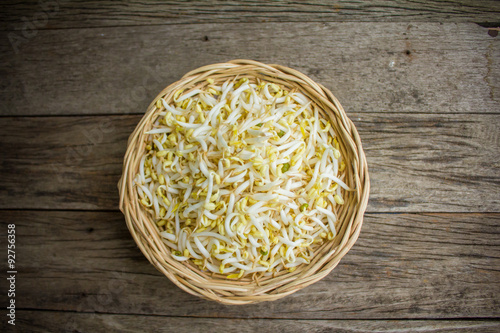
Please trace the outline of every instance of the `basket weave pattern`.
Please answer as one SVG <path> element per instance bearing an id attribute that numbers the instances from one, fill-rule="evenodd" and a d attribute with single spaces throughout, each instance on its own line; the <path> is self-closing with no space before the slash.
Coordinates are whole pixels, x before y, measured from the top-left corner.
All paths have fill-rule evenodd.
<path id="1" fill-rule="evenodd" d="M 245 304 L 275 300 L 293 293 L 323 278 L 332 271 L 357 240 L 361 227 L 368 199 L 370 185 L 366 160 L 358 133 L 353 123 L 348 118 L 339 102 L 329 90 L 298 71 L 279 65 L 267 65 L 259 62 L 247 60 L 234 60 L 229 62 L 205 66 L 187 73 L 183 78 L 164 89 L 149 106 L 146 113 L 130 137 L 124 160 L 123 173 L 118 186 L 120 194 L 120 209 L 125 216 L 127 226 L 138 246 L 150 262 L 180 288 L 193 295 L 227 304 Z M 160 112 L 155 107 L 156 100 L 163 98 L 170 104 L 176 91 L 180 89 L 187 91 L 204 87 L 207 83 L 206 78 L 213 78 L 217 84 L 236 77 L 248 79 L 255 82 L 256 78 L 284 86 L 291 90 L 295 88 L 307 96 L 319 106 L 321 116 L 329 120 L 338 138 L 341 153 L 346 163 L 344 182 L 355 192 L 344 192 L 345 204 L 338 209 L 337 213 L 340 224 L 335 238 L 317 249 L 310 264 L 298 266 L 294 272 L 282 271 L 274 276 L 262 277 L 255 281 L 251 276 L 236 280 L 230 280 L 221 275 L 201 271 L 198 267 L 189 262 L 179 262 L 171 257 L 169 248 L 162 242 L 159 230 L 152 218 L 140 203 L 133 181 L 138 171 L 141 158 L 145 150 L 147 133 Z"/>

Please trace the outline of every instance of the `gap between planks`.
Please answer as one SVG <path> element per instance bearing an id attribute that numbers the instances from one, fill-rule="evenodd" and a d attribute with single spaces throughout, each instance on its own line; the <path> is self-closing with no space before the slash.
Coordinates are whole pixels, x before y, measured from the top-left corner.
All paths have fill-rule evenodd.
<path id="1" fill-rule="evenodd" d="M 149 317 L 171 318 L 190 319 L 210 319 L 249 320 L 269 320 L 292 321 L 322 321 L 326 320 L 331 321 L 393 321 L 460 321 L 473 321 L 500 322 L 500 317 L 452 317 L 448 318 L 432 317 L 426 317 L 414 318 L 410 317 L 380 318 L 347 318 L 343 319 L 337 318 L 330 319 L 314 318 L 279 318 L 267 317 L 245 318 L 238 318 L 227 316 L 209 317 L 211 316 L 179 315 L 136 313 L 119 313 L 95 311 L 60 310 L 37 308 L 24 308 L 18 307 L 15 311 L 34 312 L 63 313 L 76 314 L 86 314 L 107 315 L 126 316 Z"/>
<path id="2" fill-rule="evenodd" d="M 248 318 L 244 319 L 216 318 L 194 318 L 133 315 L 117 315 L 53 312 L 21 311 L 18 321 L 20 325 L 50 331 L 62 329 L 73 332 L 91 331 L 96 332 L 109 332 L 110 330 L 120 332 L 130 332 L 143 331 L 145 326 L 151 331 L 184 333 L 201 332 L 206 332 L 207 328 L 214 330 L 234 331 L 243 333 L 264 332 L 280 332 L 286 328 L 286 332 L 358 332 L 362 331 L 371 332 L 455 332 L 460 329 L 469 332 L 497 332 L 500 328 L 500 322 L 493 320 L 470 319 L 466 320 L 306 320 L 285 320 L 277 319 L 273 320 Z"/>
<path id="3" fill-rule="evenodd" d="M 113 213 L 122 212 L 118 209 L 69 209 L 47 208 L 17 208 L 1 207 L 0 212 L 22 212 L 26 211 L 31 212 L 80 212 L 85 213 L 89 212 L 108 213 Z M 397 212 L 385 211 L 371 211 L 367 210 L 364 214 L 377 215 L 399 215 L 403 214 L 414 215 L 424 215 L 428 214 L 437 215 L 451 215 L 458 214 L 457 212 L 443 211 L 401 211 Z M 467 212 L 460 212 L 461 215 L 477 215 L 500 214 L 500 211 L 489 211 L 485 212 L 477 211 L 469 211 Z"/>
<path id="4" fill-rule="evenodd" d="M 140 116 L 146 114 L 143 112 L 136 112 L 134 113 L 113 113 L 91 114 L 39 114 L 41 115 L 33 114 L 3 115 L 0 114 L 0 119 L 19 118 L 60 118 L 65 117 L 69 118 L 74 117 L 107 117 L 134 116 Z M 348 117 L 350 113 L 359 113 L 382 114 L 400 114 L 398 110 L 385 112 L 381 111 L 357 111 L 351 110 L 347 112 Z M 453 112 L 454 115 L 500 115 L 500 112 Z M 426 115 L 445 116 L 451 113 L 429 112 L 412 112 L 413 115 Z"/>

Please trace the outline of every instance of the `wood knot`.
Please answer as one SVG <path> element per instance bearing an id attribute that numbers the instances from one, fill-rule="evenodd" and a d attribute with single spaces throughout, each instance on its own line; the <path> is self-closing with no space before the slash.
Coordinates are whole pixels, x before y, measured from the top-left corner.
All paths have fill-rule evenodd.
<path id="1" fill-rule="evenodd" d="M 500 28 L 488 28 L 488 35 L 490 35 L 492 37 L 497 37 L 499 33 L 500 29 Z"/>

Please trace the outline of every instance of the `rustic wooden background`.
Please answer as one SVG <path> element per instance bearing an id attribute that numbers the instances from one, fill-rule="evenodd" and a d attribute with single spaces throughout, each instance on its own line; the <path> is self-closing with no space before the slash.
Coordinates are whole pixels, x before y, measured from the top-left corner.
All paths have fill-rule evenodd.
<path id="1" fill-rule="evenodd" d="M 0 328 L 22 332 L 122 332 L 153 331 L 176 332 L 353 332 L 366 331 L 389 332 L 500 332 L 500 38 L 499 34 L 500 2 L 464 0 L 432 1 L 256 1 L 110 1 L 3 1 L 0 5 L 0 98 L 1 104 L 0 177 L 1 251 L 5 253 L 7 223 L 17 224 L 17 326 L 9 327 L 3 314 Z M 294 67 L 333 90 L 359 129 L 368 159 L 373 189 L 361 235 L 355 246 L 327 278 L 280 301 L 247 306 L 225 306 L 193 297 L 177 288 L 151 266 L 133 242 L 118 207 L 117 187 L 126 141 L 148 104 L 162 88 L 198 66 L 238 58 L 247 58 Z M 6 309 L 6 278 L 1 277 L 1 307 Z M 2 256 L 2 277 L 6 271 L 6 255 Z"/>

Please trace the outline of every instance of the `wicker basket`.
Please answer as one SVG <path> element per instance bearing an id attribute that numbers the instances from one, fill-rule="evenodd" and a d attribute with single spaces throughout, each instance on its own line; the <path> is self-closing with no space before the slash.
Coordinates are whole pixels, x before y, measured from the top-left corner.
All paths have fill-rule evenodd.
<path id="1" fill-rule="evenodd" d="M 149 106 L 146 113 L 130 137 L 124 161 L 122 178 L 119 183 L 120 201 L 120 208 L 125 216 L 128 228 L 140 249 L 152 264 L 180 288 L 193 295 L 227 304 L 245 304 L 276 300 L 293 293 L 323 278 L 332 271 L 358 238 L 368 200 L 370 186 L 366 160 L 358 133 L 353 123 L 349 120 L 340 104 L 330 91 L 298 71 L 278 65 L 267 65 L 259 62 L 247 60 L 234 60 L 229 62 L 205 66 L 187 73 L 183 78 L 164 89 Z M 150 127 L 156 116 L 154 105 L 159 98 L 164 98 L 168 104 L 172 101 L 174 92 L 181 88 L 191 88 L 205 85 L 207 77 L 213 78 L 217 82 L 223 82 L 236 76 L 246 77 L 250 80 L 257 78 L 283 85 L 290 89 L 296 88 L 318 104 L 322 111 L 322 116 L 329 119 L 338 137 L 341 153 L 346 162 L 345 179 L 347 185 L 357 190 L 344 194 L 345 203 L 338 211 L 339 229 L 335 238 L 317 249 L 311 264 L 299 266 L 293 273 L 287 271 L 276 276 L 262 277 L 257 281 L 247 277 L 237 280 L 230 280 L 221 275 L 204 272 L 189 262 L 178 262 L 171 257 L 169 250 L 162 241 L 158 228 L 148 213 L 140 204 L 133 184 L 133 180 L 138 171 L 140 160 L 145 148 L 145 133 Z"/>

